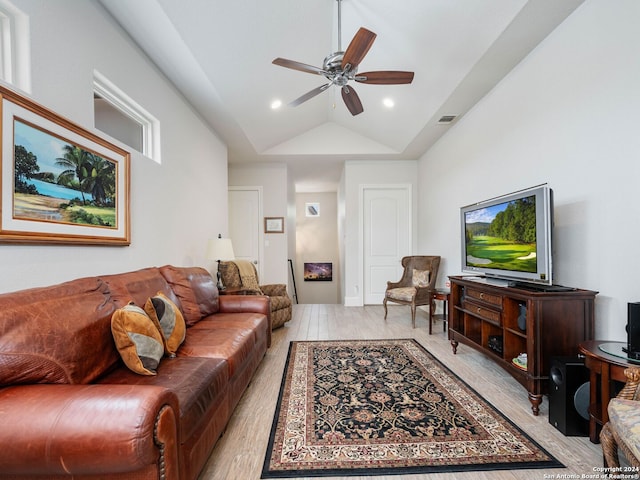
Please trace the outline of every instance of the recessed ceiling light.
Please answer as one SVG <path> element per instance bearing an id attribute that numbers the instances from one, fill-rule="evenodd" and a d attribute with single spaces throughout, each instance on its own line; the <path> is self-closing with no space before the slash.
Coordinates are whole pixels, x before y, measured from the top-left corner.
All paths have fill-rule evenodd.
<path id="1" fill-rule="evenodd" d="M 271 104 L 271 108 L 275 110 L 275 109 L 279 109 L 282 105 L 282 101 L 278 99 L 275 99 Z"/>
<path id="2" fill-rule="evenodd" d="M 384 100 L 383 98 L 383 103 L 387 108 L 391 108 L 394 107 L 395 103 L 391 98 L 385 98 Z"/>

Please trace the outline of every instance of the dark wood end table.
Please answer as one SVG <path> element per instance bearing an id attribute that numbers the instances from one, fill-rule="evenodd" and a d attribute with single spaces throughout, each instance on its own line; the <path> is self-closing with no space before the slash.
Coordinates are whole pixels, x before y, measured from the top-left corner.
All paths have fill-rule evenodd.
<path id="1" fill-rule="evenodd" d="M 607 408 L 610 399 L 616 395 L 615 390 L 611 388 L 613 381 L 626 382 L 624 371 L 627 367 L 640 365 L 638 362 L 629 361 L 621 349 L 626 346 L 626 342 L 602 341 L 592 340 L 584 342 L 579 345 L 579 352 L 585 356 L 585 365 L 590 371 L 590 378 L 589 435 L 591 443 L 599 443 L 599 434 L 602 427 L 608 420 Z"/>
<path id="2" fill-rule="evenodd" d="M 442 318 L 443 322 L 443 331 L 446 331 L 447 323 L 447 316 L 448 304 L 450 297 L 450 291 L 442 289 L 436 289 L 431 292 L 431 299 L 429 311 L 429 334 L 432 334 L 432 323 L 434 318 Z M 436 300 L 443 302 L 443 315 L 434 315 L 435 305 Z"/>

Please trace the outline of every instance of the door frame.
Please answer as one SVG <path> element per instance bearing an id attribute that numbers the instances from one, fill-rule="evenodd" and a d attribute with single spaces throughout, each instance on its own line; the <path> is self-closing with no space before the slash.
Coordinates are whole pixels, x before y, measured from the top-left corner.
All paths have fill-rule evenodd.
<path id="1" fill-rule="evenodd" d="M 258 195 L 258 253 L 259 258 L 257 259 L 258 263 L 256 267 L 258 274 L 258 278 L 263 278 L 264 243 L 264 232 L 262 224 L 264 216 L 263 213 L 263 186 L 228 186 L 228 194 L 232 191 L 256 191 Z M 228 216 L 231 213 L 228 208 Z"/>
<path id="2" fill-rule="evenodd" d="M 370 190 L 387 190 L 391 189 L 398 190 L 406 190 L 408 194 L 408 206 L 409 224 L 408 226 L 410 239 L 409 244 L 410 251 L 406 255 L 411 255 L 415 251 L 414 224 L 414 209 L 413 186 L 411 183 L 403 183 L 399 184 L 363 184 L 359 185 L 358 229 L 358 246 L 359 250 L 358 261 L 358 284 L 360 287 L 358 290 L 358 296 L 359 306 L 364 306 L 364 300 L 365 290 L 364 286 L 365 268 L 365 249 L 364 245 L 365 237 L 364 227 L 365 199 L 365 191 Z"/>

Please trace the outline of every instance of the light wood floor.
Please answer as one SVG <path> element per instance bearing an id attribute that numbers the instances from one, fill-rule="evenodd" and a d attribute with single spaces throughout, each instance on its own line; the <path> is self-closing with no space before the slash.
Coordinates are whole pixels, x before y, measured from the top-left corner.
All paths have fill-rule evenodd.
<path id="1" fill-rule="evenodd" d="M 435 324 L 433 335 L 428 335 L 427 314 L 419 311 L 416 329 L 412 329 L 409 306 L 390 306 L 387 321 L 383 320 L 382 306 L 346 307 L 338 305 L 294 305 L 293 320 L 273 332 L 273 343 L 229 422 L 226 432 L 219 440 L 199 480 L 259 480 L 290 340 L 414 338 L 565 465 L 566 469 L 547 469 L 414 475 L 403 475 L 402 479 L 447 480 L 530 480 L 568 478 L 580 478 L 599 473 L 593 469 L 602 466 L 602 452 L 600 446 L 590 443 L 587 437 L 565 437 L 548 423 L 548 402 L 545 396 L 538 417 L 533 416 L 525 389 L 493 362 L 469 347 L 460 344 L 457 355 L 453 354 L 441 321 Z M 367 476 L 363 477 L 333 477 L 346 479 L 396 480 L 399 476 Z"/>

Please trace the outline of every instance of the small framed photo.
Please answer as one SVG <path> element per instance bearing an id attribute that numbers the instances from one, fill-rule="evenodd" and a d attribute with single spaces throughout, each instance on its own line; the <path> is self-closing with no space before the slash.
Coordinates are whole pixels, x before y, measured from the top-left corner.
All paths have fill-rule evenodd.
<path id="1" fill-rule="evenodd" d="M 312 202 L 310 203 L 306 203 L 305 206 L 305 213 L 306 217 L 319 217 L 320 215 L 320 204 L 317 202 Z"/>
<path id="2" fill-rule="evenodd" d="M 310 263 L 304 262 L 304 281 L 332 281 L 332 262 L 318 262 Z"/>
<path id="3" fill-rule="evenodd" d="M 264 217 L 264 229 L 265 233 L 284 233 L 284 217 Z"/>

